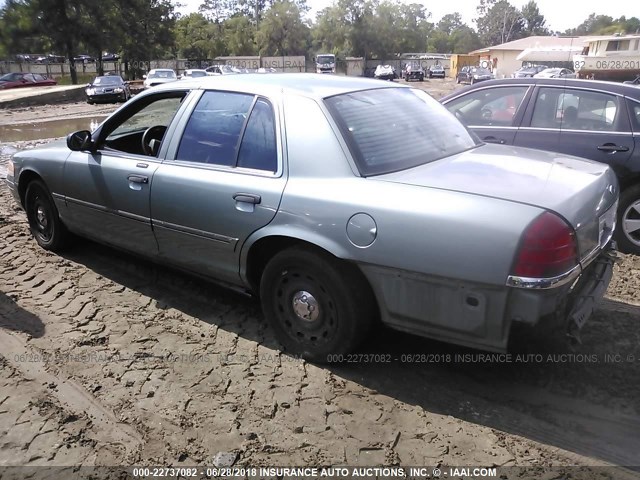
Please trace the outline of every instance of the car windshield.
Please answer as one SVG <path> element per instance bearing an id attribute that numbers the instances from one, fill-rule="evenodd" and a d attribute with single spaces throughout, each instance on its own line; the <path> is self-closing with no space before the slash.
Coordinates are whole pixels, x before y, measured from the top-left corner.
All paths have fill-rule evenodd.
<path id="1" fill-rule="evenodd" d="M 157 71 L 153 72 L 148 75 L 148 78 L 176 78 L 176 75 L 174 71 L 170 70 L 163 70 L 161 71 Z"/>
<path id="2" fill-rule="evenodd" d="M 322 64 L 329 64 L 334 62 L 334 57 L 324 56 L 318 56 L 317 59 L 317 63 Z"/>
<path id="3" fill-rule="evenodd" d="M 473 70 L 472 68 L 472 73 L 476 74 L 477 75 L 489 75 L 492 73 L 488 70 L 483 68 L 474 68 Z"/>
<path id="4" fill-rule="evenodd" d="M 434 65 L 430 67 L 432 71 L 433 70 L 441 70 L 444 68 L 440 65 Z"/>
<path id="5" fill-rule="evenodd" d="M 103 76 L 101 77 L 96 77 L 93 82 L 94 85 L 117 85 L 121 84 L 122 81 L 121 77 L 117 76 Z"/>
<path id="6" fill-rule="evenodd" d="M 0 77 L 0 81 L 7 82 L 11 82 L 20 80 L 22 78 L 22 74 L 14 73 L 9 73 Z"/>
<path id="7" fill-rule="evenodd" d="M 187 73 L 186 76 L 194 77 L 202 77 L 207 75 L 208 74 L 204 71 L 193 71 Z"/>
<path id="8" fill-rule="evenodd" d="M 479 142 L 445 107 L 421 90 L 404 88 L 390 88 L 361 91 L 329 97 L 325 100 L 342 133 L 346 139 L 363 176 L 377 175 L 407 169 L 459 153 L 479 145 Z"/>

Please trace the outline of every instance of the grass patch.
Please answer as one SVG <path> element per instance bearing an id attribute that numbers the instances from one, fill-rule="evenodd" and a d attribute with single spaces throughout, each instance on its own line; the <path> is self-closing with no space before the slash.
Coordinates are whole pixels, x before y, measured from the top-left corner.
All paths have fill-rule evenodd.
<path id="1" fill-rule="evenodd" d="M 78 81 L 78 85 L 84 85 L 91 82 L 96 75 L 94 74 L 77 74 Z M 58 77 L 57 80 L 58 85 L 72 85 L 71 80 L 71 75 L 66 75 L 63 77 Z"/>

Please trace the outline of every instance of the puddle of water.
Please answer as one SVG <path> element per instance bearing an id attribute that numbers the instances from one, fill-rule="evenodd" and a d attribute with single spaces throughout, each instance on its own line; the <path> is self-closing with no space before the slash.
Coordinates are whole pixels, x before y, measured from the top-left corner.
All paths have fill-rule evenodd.
<path id="1" fill-rule="evenodd" d="M 22 124 L 6 125 L 0 126 L 0 142 L 28 141 L 41 139 L 62 137 L 77 130 L 88 129 L 93 131 L 107 116 L 101 116 L 99 117 L 92 117 L 58 120 L 26 123 Z"/>

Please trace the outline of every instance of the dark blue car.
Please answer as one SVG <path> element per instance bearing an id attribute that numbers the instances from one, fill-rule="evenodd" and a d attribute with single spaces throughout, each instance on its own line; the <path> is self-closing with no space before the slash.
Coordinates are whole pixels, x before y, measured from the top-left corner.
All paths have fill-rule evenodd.
<path id="1" fill-rule="evenodd" d="M 441 99 L 442 103 L 485 142 L 528 147 L 574 155 L 610 165 L 617 174 L 621 188 L 616 239 L 621 250 L 640 255 L 640 90 L 637 86 L 608 82 L 573 79 L 515 78 L 488 81 L 466 87 Z"/>

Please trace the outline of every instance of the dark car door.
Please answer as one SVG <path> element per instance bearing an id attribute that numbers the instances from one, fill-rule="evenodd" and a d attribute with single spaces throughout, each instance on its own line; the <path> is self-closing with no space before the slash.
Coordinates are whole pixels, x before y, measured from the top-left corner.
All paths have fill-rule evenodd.
<path id="1" fill-rule="evenodd" d="M 513 144 L 516 132 L 530 93 L 531 87 L 527 85 L 508 85 L 504 86 L 481 87 L 448 101 L 445 106 L 486 143 Z"/>
<path id="2" fill-rule="evenodd" d="M 569 88 L 561 86 L 540 86 L 537 90 L 536 100 L 530 112 L 531 116 L 528 126 L 523 126 L 518 133 L 516 140 L 517 145 L 539 148 L 582 157 L 609 164 L 619 175 L 623 174 L 624 166 L 634 151 L 634 142 L 624 97 L 611 93 L 592 89 L 573 87 Z"/>
<path id="3" fill-rule="evenodd" d="M 162 161 L 155 155 L 145 153 L 141 145 L 144 132 L 155 126 L 155 143 L 162 141 L 163 133 L 181 107 L 186 91 L 155 95 L 146 95 L 113 117 L 94 134 L 99 147 L 95 152 L 79 151 L 70 153 L 64 166 L 65 198 L 66 203 L 65 220 L 71 229 L 110 244 L 148 255 L 158 254 L 157 244 L 151 227 L 150 212 L 150 191 L 154 174 Z"/>
<path id="4" fill-rule="evenodd" d="M 152 222 L 162 257 L 182 267 L 231 283 L 239 284 L 239 249 L 249 235 L 269 223 L 277 211 L 286 181 L 282 152 L 278 110 L 269 100 L 249 94 L 217 91 L 205 91 L 179 134 L 174 134 L 168 157 L 156 172 L 151 193 Z"/>

